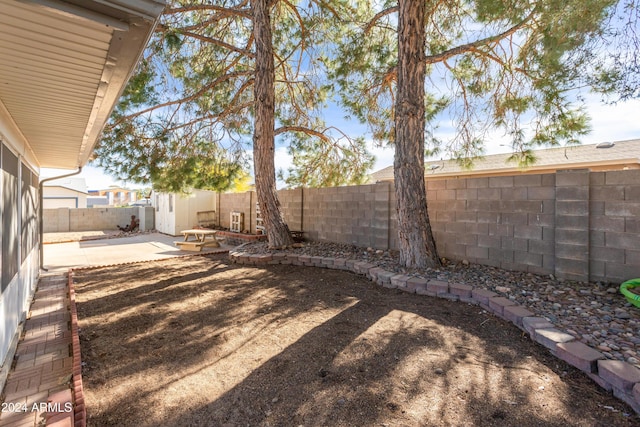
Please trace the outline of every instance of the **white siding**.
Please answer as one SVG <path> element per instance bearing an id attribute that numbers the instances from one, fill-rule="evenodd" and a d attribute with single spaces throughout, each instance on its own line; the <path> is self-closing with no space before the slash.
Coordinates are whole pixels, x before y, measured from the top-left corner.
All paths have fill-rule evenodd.
<path id="1" fill-rule="evenodd" d="M 160 193 L 155 194 L 157 204 L 156 209 L 156 228 L 159 232 L 175 236 L 180 235 L 180 230 L 190 229 L 197 225 L 197 212 L 215 210 L 216 208 L 216 193 L 212 191 L 200 190 L 194 190 L 192 194 L 188 195 L 183 195 Z"/>
<path id="2" fill-rule="evenodd" d="M 7 277 L 4 286 L 0 286 L 0 386 L 4 384 L 5 378 L 12 360 L 21 326 L 24 321 L 39 278 L 39 239 L 36 235 L 37 227 L 33 224 L 28 224 L 24 226 L 23 205 L 26 195 L 35 196 L 35 190 L 30 187 L 26 193 L 22 193 L 24 174 L 31 175 L 32 171 L 39 172 L 39 168 L 34 164 L 28 147 L 16 129 L 13 122 L 2 113 L 3 107 L 0 102 L 0 142 L 12 152 L 18 156 L 18 178 L 10 177 L 14 184 L 7 186 L 4 181 L 7 174 L 3 172 L 0 176 L 0 190 L 5 197 L 5 191 L 16 191 L 15 197 L 11 198 L 13 204 L 17 204 L 16 224 L 12 224 L 10 230 L 2 229 L 3 239 L 11 239 L 3 242 L 12 246 L 11 256 L 18 260 L 15 273 L 6 274 L 10 269 L 4 272 Z M 1 212 L 5 215 L 11 208 L 15 213 L 16 205 L 11 207 L 3 206 Z M 37 209 L 37 199 L 32 207 Z M 30 233 L 25 238 L 24 233 Z M 9 255 L 3 252 L 3 257 Z M 0 221 L 5 228 L 6 224 Z M 22 167 L 22 163 L 28 167 Z"/>
<path id="3" fill-rule="evenodd" d="M 44 209 L 53 209 L 65 207 L 66 208 L 87 208 L 87 194 L 78 192 L 62 187 L 49 187 L 45 186 L 43 190 L 43 205 Z"/>

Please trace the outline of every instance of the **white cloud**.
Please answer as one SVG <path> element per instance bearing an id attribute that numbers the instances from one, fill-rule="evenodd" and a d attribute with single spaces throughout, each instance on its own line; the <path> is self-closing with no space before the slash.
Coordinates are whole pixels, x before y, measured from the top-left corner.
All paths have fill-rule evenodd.
<path id="1" fill-rule="evenodd" d="M 588 144 L 592 144 L 607 141 L 619 141 L 640 138 L 640 100 L 633 100 L 615 105 L 605 105 L 599 102 L 597 98 L 593 96 L 588 108 L 589 113 L 592 119 L 592 132 L 584 138 L 583 143 Z"/>
<path id="2" fill-rule="evenodd" d="M 586 108 L 591 118 L 591 132 L 580 140 L 584 144 L 594 144 L 606 141 L 620 141 L 640 138 L 640 100 L 633 100 L 613 105 L 606 105 L 600 102 L 599 96 L 592 95 L 587 98 Z M 500 132 L 495 132 L 487 136 L 485 148 L 487 155 L 510 152 L 509 139 Z M 376 157 L 376 161 L 372 171 L 380 170 L 393 164 L 394 150 L 390 147 L 374 147 L 371 142 L 372 150 Z M 444 129 L 450 129 L 449 124 L 443 123 L 440 128 L 441 132 L 438 136 L 446 140 L 447 135 L 442 134 Z"/>

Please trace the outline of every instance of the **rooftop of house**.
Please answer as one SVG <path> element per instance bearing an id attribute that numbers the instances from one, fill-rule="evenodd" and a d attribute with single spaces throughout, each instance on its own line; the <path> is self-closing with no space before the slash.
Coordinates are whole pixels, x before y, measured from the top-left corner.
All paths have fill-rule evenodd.
<path id="1" fill-rule="evenodd" d="M 565 169 L 615 170 L 626 169 L 640 169 L 640 139 L 629 140 L 616 142 L 552 148 L 536 150 L 534 153 L 536 157 L 535 163 L 525 169 L 518 167 L 517 163 L 508 161 L 511 153 L 488 155 L 475 160 L 472 169 L 465 169 L 455 160 L 430 160 L 425 162 L 425 177 L 447 177 L 465 175 L 500 175 L 518 173 L 542 173 Z M 390 181 L 394 179 L 393 165 L 370 174 L 370 182 Z"/>
<path id="2" fill-rule="evenodd" d="M 85 178 L 75 178 L 70 177 L 66 178 L 62 178 L 54 180 L 48 181 L 42 185 L 44 188 L 49 187 L 60 187 L 64 188 L 84 194 L 88 194 L 87 184 Z"/>

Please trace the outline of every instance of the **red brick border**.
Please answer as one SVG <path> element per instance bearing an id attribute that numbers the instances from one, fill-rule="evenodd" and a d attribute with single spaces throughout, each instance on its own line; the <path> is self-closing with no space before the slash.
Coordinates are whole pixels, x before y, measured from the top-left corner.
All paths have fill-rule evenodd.
<path id="1" fill-rule="evenodd" d="M 86 427 L 86 408 L 84 402 L 84 397 L 82 379 L 82 366 L 81 351 L 79 337 L 77 309 L 75 298 L 75 290 L 73 284 L 73 268 L 68 271 L 68 280 L 70 304 L 71 318 L 72 348 L 72 355 L 73 359 L 72 370 L 72 387 L 74 398 L 74 415 L 73 419 L 75 427 Z"/>
<path id="2" fill-rule="evenodd" d="M 72 353 L 73 362 L 72 367 L 72 386 L 74 407 L 73 424 L 76 427 L 86 427 L 87 422 L 86 415 L 86 410 L 82 379 L 82 364 L 81 349 L 79 337 L 78 320 L 73 279 L 73 274 L 75 271 L 96 269 L 100 268 L 124 265 L 130 265 L 144 263 L 148 263 L 149 259 L 145 261 L 139 261 L 91 266 L 72 268 L 68 269 L 68 281 L 71 317 Z M 204 256 L 228 253 L 228 249 L 211 251 L 195 254 L 189 254 L 154 260 L 159 262 L 171 260 L 178 258 L 203 257 Z M 60 421 L 56 419 L 51 421 Z"/>
<path id="3" fill-rule="evenodd" d="M 590 351 L 586 351 L 574 337 L 558 329 L 544 318 L 538 317 L 517 303 L 488 290 L 458 283 L 450 284 L 441 281 L 410 277 L 387 271 L 373 264 L 340 258 L 324 258 L 293 254 L 282 252 L 269 255 L 244 253 L 239 247 L 229 252 L 230 262 L 250 266 L 263 266 L 269 264 L 292 264 L 324 268 L 345 270 L 362 275 L 381 286 L 394 288 L 410 293 L 447 299 L 456 301 L 464 295 L 462 302 L 479 305 L 496 316 L 510 322 L 528 334 L 531 339 L 544 346 L 555 356 L 586 373 L 592 380 L 607 391 L 613 391 L 613 395 L 631 406 L 640 415 L 640 369 L 624 361 L 607 360 L 603 354 L 586 346 Z M 323 262 L 315 262 L 316 258 Z"/>

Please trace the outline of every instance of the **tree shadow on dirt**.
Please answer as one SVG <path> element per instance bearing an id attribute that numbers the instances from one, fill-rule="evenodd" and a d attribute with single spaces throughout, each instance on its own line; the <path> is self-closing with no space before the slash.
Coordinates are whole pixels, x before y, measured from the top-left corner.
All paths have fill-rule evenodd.
<path id="1" fill-rule="evenodd" d="M 636 425 L 638 418 L 615 415 L 602 407 L 611 405 L 629 411 L 575 370 L 551 356 L 512 325 L 483 312 L 479 307 L 377 287 L 366 279 L 344 272 L 287 266 L 249 268 L 230 265 L 223 259 L 200 257 L 180 260 L 82 272 L 76 278 L 83 358 L 87 365 L 84 374 L 90 425 L 316 426 L 429 425 Z"/>

